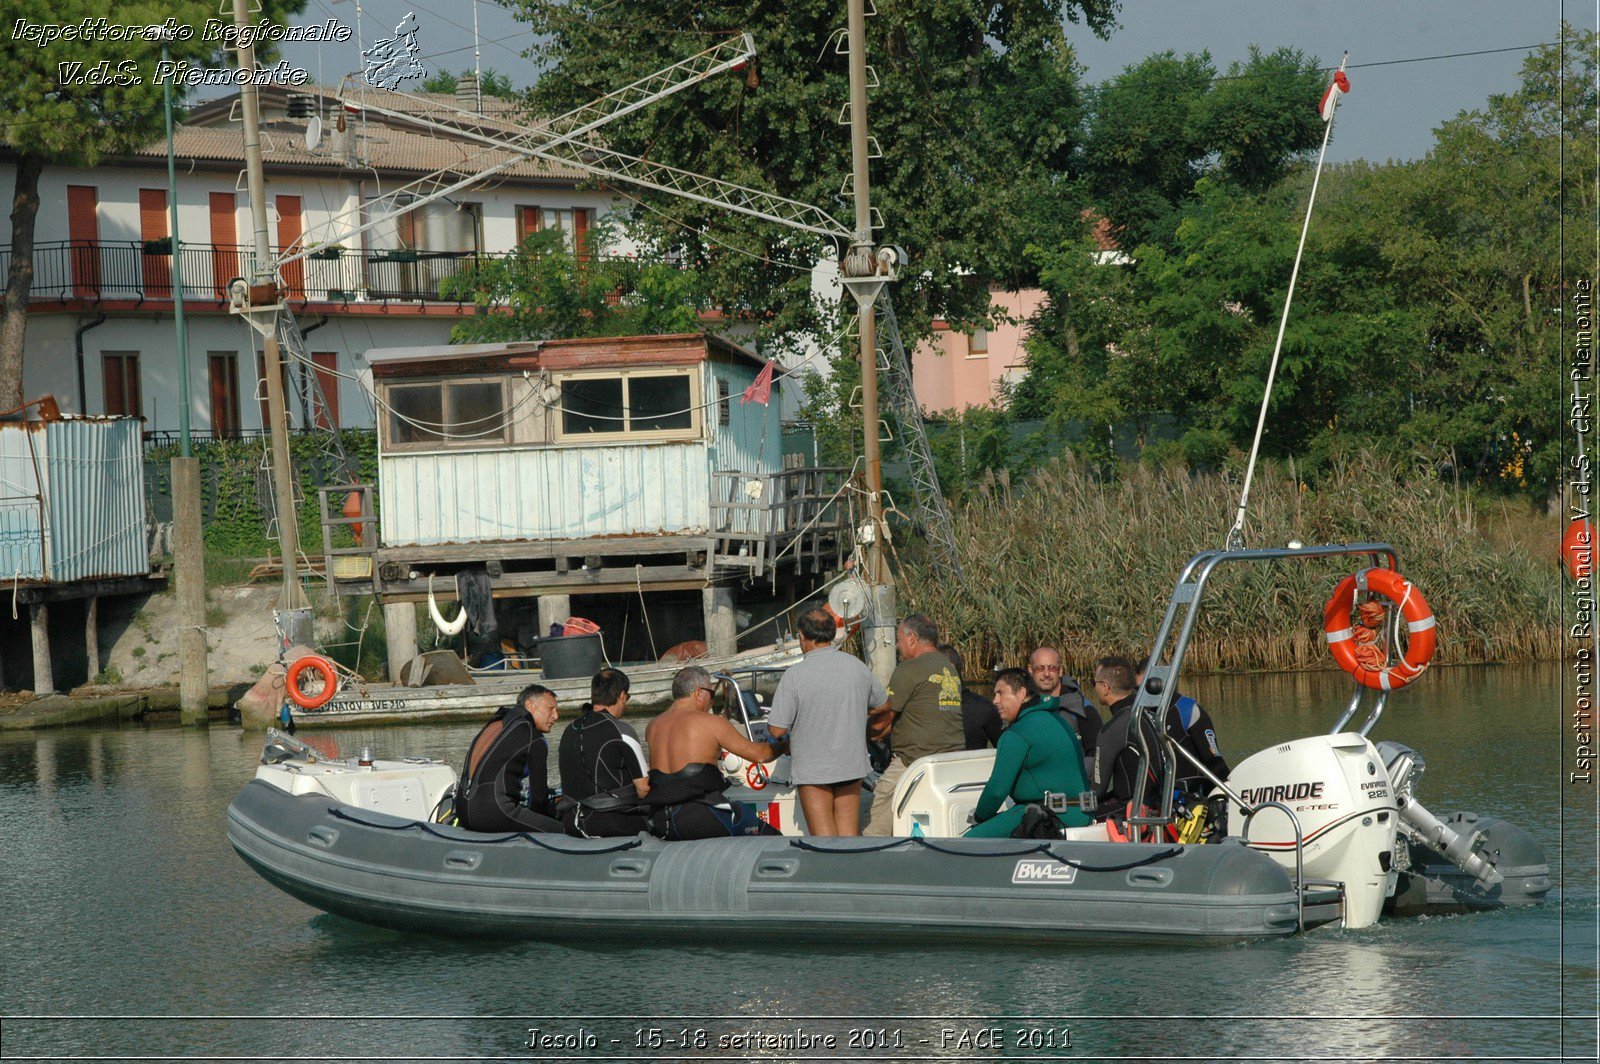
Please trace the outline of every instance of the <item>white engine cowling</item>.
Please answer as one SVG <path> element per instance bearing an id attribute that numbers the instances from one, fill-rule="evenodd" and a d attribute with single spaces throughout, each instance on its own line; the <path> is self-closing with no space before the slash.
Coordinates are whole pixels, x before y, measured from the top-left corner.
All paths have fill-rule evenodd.
<path id="1" fill-rule="evenodd" d="M 1397 803 L 1383 761 L 1375 747 L 1360 734 L 1305 737 L 1255 754 L 1231 771 L 1228 786 L 1253 806 L 1276 800 L 1293 810 L 1302 831 L 1305 877 L 1313 881 L 1338 881 L 1345 887 L 1345 927 L 1358 928 L 1375 924 L 1396 883 L 1393 856 L 1398 819 Z M 1252 847 L 1267 852 L 1293 873 L 1296 865 L 1294 828 L 1279 809 L 1262 809 L 1245 829 L 1243 809 L 1229 802 L 1228 833 L 1245 836 Z"/>

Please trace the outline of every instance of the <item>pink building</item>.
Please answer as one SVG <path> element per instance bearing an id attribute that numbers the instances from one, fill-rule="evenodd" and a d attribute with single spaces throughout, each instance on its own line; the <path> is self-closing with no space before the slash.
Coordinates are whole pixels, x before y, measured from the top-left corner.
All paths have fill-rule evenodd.
<path id="1" fill-rule="evenodd" d="M 1037 311 L 1045 296 L 1038 288 L 1014 292 L 990 288 L 991 303 L 1016 321 L 990 330 L 954 331 L 942 320 L 934 321 L 935 336 L 915 349 L 912 360 L 913 389 L 924 412 L 935 413 L 986 405 L 1000 396 L 1005 382 L 1014 382 L 1024 374 L 1026 321 Z"/>

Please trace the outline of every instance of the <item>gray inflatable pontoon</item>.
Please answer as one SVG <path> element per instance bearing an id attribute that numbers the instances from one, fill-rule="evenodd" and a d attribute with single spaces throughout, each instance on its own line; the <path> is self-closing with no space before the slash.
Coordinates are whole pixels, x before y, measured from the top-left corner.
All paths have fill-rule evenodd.
<path id="1" fill-rule="evenodd" d="M 1236 842 L 1197 846 L 1006 840 L 745 837 L 670 843 L 650 837 L 586 840 L 557 835 L 486 835 L 348 805 L 325 795 L 291 794 L 259 779 L 249 783 L 229 808 L 228 839 L 242 858 L 270 882 L 308 904 L 340 916 L 393 929 L 457 936 L 557 938 L 610 934 L 696 937 L 748 928 L 799 939 L 904 933 L 920 939 L 1043 940 L 1128 937 L 1219 943 L 1289 935 L 1298 930 L 1297 897 L 1287 872 L 1270 857 Z M 1340 918 L 1340 893 L 1325 890 L 1308 892 L 1303 915 L 1307 926 Z"/>

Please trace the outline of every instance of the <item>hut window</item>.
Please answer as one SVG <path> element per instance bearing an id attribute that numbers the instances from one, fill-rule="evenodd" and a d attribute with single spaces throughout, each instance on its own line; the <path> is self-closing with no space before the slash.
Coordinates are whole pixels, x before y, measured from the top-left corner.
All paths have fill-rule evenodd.
<path id="1" fill-rule="evenodd" d="M 652 439 L 685 439 L 695 437 L 700 421 L 696 407 L 696 391 L 692 374 L 687 371 L 622 371 L 613 373 L 576 375 L 560 380 L 562 399 L 561 438 L 568 440 L 605 434 L 614 437 L 646 437 Z"/>
<path id="2" fill-rule="evenodd" d="M 508 435 L 504 382 L 499 380 L 421 382 L 389 385 L 384 389 L 387 408 L 388 441 L 391 446 L 481 448 L 503 443 Z"/>

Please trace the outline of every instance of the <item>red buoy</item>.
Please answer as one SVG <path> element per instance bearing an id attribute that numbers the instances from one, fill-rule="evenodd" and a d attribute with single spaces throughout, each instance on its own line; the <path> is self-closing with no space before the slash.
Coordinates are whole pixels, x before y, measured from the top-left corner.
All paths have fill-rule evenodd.
<path id="1" fill-rule="evenodd" d="M 1569 523 L 1561 543 L 1561 557 L 1563 565 L 1572 579 L 1586 579 L 1592 574 L 1594 554 L 1596 545 L 1594 524 L 1585 518 L 1577 518 Z"/>

